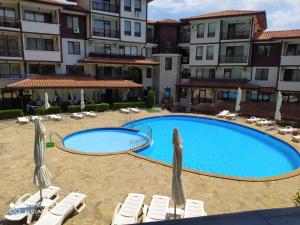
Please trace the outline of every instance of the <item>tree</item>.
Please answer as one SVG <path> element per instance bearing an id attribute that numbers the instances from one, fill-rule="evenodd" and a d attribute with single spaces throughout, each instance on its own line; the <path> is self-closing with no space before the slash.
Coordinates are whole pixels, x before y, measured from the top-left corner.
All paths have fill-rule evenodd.
<path id="1" fill-rule="evenodd" d="M 155 104 L 156 100 L 156 96 L 154 91 L 153 90 L 149 90 L 147 96 L 147 104 L 149 108 L 152 108 Z"/>

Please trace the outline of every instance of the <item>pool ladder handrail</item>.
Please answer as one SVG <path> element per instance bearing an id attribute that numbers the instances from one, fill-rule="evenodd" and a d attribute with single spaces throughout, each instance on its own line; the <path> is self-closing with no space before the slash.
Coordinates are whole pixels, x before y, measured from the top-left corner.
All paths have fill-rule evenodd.
<path id="1" fill-rule="evenodd" d="M 61 136 L 61 134 L 60 136 L 57 132 L 53 131 L 49 133 L 50 141 L 51 142 L 52 142 L 53 136 L 53 135 L 57 136 L 60 140 L 64 140 L 63 139 Z"/>

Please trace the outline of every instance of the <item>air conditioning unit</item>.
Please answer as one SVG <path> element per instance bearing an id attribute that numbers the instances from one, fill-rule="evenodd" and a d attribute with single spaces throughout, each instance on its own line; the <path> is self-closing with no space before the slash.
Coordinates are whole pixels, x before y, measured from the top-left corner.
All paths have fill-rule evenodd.
<path id="1" fill-rule="evenodd" d="M 135 16 L 140 17 L 141 12 L 139 11 L 135 11 Z"/>
<path id="2" fill-rule="evenodd" d="M 80 32 L 79 28 L 73 28 L 73 33 L 80 33 Z"/>

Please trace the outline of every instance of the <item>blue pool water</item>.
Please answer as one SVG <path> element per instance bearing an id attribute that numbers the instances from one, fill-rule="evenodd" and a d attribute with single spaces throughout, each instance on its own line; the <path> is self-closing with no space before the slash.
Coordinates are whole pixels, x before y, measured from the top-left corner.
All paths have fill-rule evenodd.
<path id="1" fill-rule="evenodd" d="M 144 145 L 149 140 L 145 136 L 137 132 L 125 129 L 111 128 L 101 128 L 97 129 L 93 129 L 81 131 L 72 134 L 68 136 L 63 139 L 63 144 L 66 148 L 80 152 L 87 153 L 112 153 L 124 151 L 128 151 L 132 146 L 132 142 L 135 143 L 134 147 L 138 147 Z M 134 142 L 138 140 L 138 143 Z"/>
<path id="2" fill-rule="evenodd" d="M 221 175 L 232 176 L 236 176 L 246 178 L 264 178 L 281 175 L 292 171 L 300 167 L 300 156 L 293 147 L 277 139 L 258 131 L 228 122 L 196 117 L 182 116 L 165 116 L 163 117 L 157 117 L 141 120 L 125 125 L 125 127 L 138 127 L 142 125 L 146 125 L 152 127 L 152 134 L 153 142 L 150 147 L 144 149 L 137 152 L 140 155 L 167 163 L 171 163 L 173 154 L 172 137 L 173 129 L 178 128 L 183 140 L 183 167 L 199 171 Z"/>

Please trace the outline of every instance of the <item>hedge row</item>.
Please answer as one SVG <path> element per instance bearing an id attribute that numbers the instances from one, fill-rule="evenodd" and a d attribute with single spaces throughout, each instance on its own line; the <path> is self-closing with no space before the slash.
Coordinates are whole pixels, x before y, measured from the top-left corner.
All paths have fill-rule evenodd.
<path id="1" fill-rule="evenodd" d="M 23 117 L 24 115 L 23 110 L 19 109 L 12 109 L 10 110 L 0 110 L 0 119 L 10 119 L 18 117 Z"/>
<path id="2" fill-rule="evenodd" d="M 43 115 L 56 114 L 60 114 L 61 112 L 61 107 L 59 106 L 51 106 L 50 108 L 46 110 L 47 109 L 41 108 L 37 109 L 37 114 L 39 115 Z"/>
<path id="3" fill-rule="evenodd" d="M 92 111 L 101 112 L 108 111 L 109 109 L 109 104 L 105 103 L 100 103 L 102 104 L 96 104 L 86 105 L 84 109 L 84 111 Z M 68 112 L 71 113 L 80 112 L 81 110 L 81 109 L 80 105 L 71 105 L 73 106 L 68 106 Z"/>
<path id="4" fill-rule="evenodd" d="M 113 103 L 112 108 L 113 110 L 117 110 L 123 108 L 136 108 L 134 107 L 141 108 L 145 108 L 146 106 L 146 102 L 120 102 L 116 103 Z"/>

